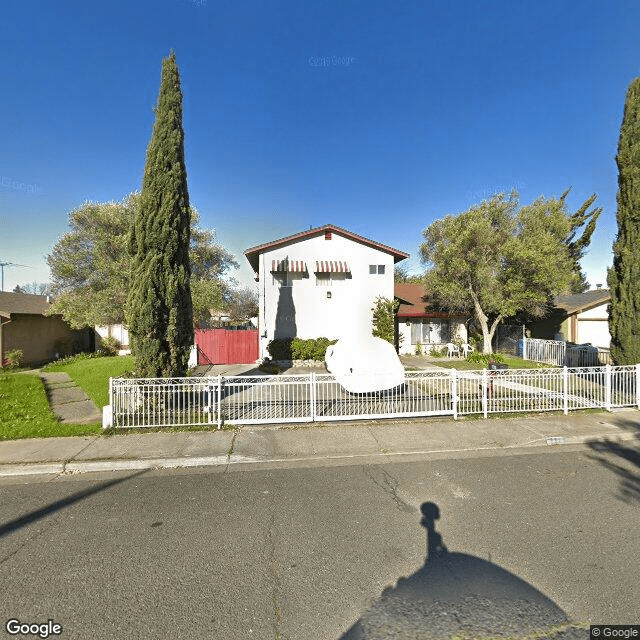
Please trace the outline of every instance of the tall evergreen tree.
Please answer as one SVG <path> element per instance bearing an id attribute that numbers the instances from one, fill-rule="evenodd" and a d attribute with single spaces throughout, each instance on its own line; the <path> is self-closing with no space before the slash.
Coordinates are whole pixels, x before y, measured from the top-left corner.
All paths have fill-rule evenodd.
<path id="1" fill-rule="evenodd" d="M 616 160 L 618 168 L 617 218 L 618 232 L 614 247 L 614 258 L 613 265 L 608 272 L 608 282 L 611 292 L 611 301 L 609 307 L 609 325 L 611 336 L 611 354 L 617 365 L 640 363 L 640 76 L 631 82 L 627 92 Z"/>
<path id="2" fill-rule="evenodd" d="M 194 340 L 189 257 L 190 231 L 190 215 L 184 152 L 184 133 L 182 125 L 182 96 L 179 73 L 173 50 L 168 58 L 163 59 L 161 82 L 155 114 L 156 118 L 147 153 L 139 208 L 132 226 L 129 241 L 129 250 L 132 255 L 131 283 L 127 303 L 127 322 L 130 334 L 130 343 L 135 360 L 137 375 L 144 377 L 179 377 L 186 373 L 190 347 Z"/>
<path id="3" fill-rule="evenodd" d="M 580 261 L 584 256 L 596 226 L 597 221 L 603 210 L 601 207 L 590 208 L 597 198 L 596 194 L 592 194 L 570 218 L 571 222 L 571 229 L 564 242 L 568 248 L 570 256 L 574 263 L 574 275 L 570 287 L 571 293 L 581 293 L 589 289 L 589 285 L 581 268 Z M 571 189 L 567 189 L 560 197 L 560 201 L 564 203 Z M 577 235 L 582 227 L 582 233 Z"/>

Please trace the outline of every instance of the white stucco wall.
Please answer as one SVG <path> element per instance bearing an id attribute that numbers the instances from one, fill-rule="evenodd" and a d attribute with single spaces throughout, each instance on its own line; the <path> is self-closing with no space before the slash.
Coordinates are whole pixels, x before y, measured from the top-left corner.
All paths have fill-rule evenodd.
<path id="1" fill-rule="evenodd" d="M 392 300 L 394 294 L 393 271 L 394 264 L 393 255 L 349 239 L 333 231 L 331 239 L 326 241 L 324 233 L 262 253 L 259 257 L 259 284 L 260 314 L 259 318 L 260 344 L 260 357 L 268 357 L 266 346 L 274 337 L 280 304 L 280 319 L 283 314 L 283 308 L 292 307 L 292 311 L 287 313 L 286 325 L 291 329 L 295 326 L 295 335 L 304 339 L 323 336 L 333 339 L 371 333 L 372 309 L 376 296 L 382 296 Z M 280 261 L 286 259 L 306 262 L 307 268 L 306 274 L 292 274 L 293 282 L 288 292 L 275 281 L 271 272 L 273 259 Z M 328 286 L 318 286 L 316 275 L 316 260 L 346 261 L 350 270 L 346 278 L 333 282 Z M 383 275 L 369 273 L 369 265 L 384 265 L 385 271 Z M 327 292 L 331 292 L 331 298 L 327 298 Z"/>
<path id="2" fill-rule="evenodd" d="M 399 335 L 403 336 L 400 346 L 400 354 L 407 354 L 411 355 L 415 354 L 416 345 L 411 342 L 411 324 L 407 324 L 407 318 L 400 318 L 398 326 L 399 328 Z M 465 322 L 465 318 L 449 318 L 450 340 L 454 342 L 467 342 L 467 330 Z M 436 345 L 422 344 L 422 351 L 425 355 L 430 350 L 432 346 L 436 346 L 440 347 L 447 342 Z M 433 320 L 442 320 L 440 317 Z M 414 320 L 409 319 L 411 323 Z"/>

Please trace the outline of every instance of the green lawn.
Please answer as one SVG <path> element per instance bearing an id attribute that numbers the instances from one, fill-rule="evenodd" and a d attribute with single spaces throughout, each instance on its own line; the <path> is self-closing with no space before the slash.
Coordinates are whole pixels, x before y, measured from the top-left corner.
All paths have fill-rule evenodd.
<path id="1" fill-rule="evenodd" d="M 481 363 L 473 363 L 463 359 L 440 360 L 434 359 L 430 361 L 436 366 L 464 371 L 473 370 L 481 370 L 487 367 Z M 510 369 L 526 369 L 553 368 L 552 365 L 530 361 L 513 356 L 502 355 L 504 362 L 508 365 Z"/>
<path id="2" fill-rule="evenodd" d="M 112 356 L 114 357 L 86 358 L 77 359 L 71 362 L 48 365 L 44 370 L 52 372 L 66 372 L 87 394 L 99 408 L 109 404 L 108 392 L 109 388 L 109 378 L 120 376 L 133 370 L 134 366 L 133 356 Z"/>
<path id="3" fill-rule="evenodd" d="M 42 381 L 37 375 L 19 374 L 0 375 L 0 440 L 60 436 L 86 435 L 100 432 L 102 425 L 82 425 L 60 424 L 50 409 Z"/>

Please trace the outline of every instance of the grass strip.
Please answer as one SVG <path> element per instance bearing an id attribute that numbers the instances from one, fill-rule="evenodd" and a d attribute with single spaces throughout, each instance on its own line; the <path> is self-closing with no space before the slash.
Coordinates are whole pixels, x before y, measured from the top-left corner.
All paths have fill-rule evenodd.
<path id="1" fill-rule="evenodd" d="M 80 387 L 84 390 L 98 408 L 109 405 L 109 378 L 120 376 L 133 370 L 134 366 L 133 356 L 114 356 L 112 357 L 88 358 L 79 358 L 70 362 L 50 364 L 44 369 L 48 372 L 66 372 L 74 381 Z"/>
<path id="2" fill-rule="evenodd" d="M 85 425 L 61 424 L 50 410 L 45 390 L 42 381 L 38 376 L 26 374 L 0 375 L 0 440 L 8 440 L 28 438 L 86 435 L 100 432 L 100 425 Z"/>

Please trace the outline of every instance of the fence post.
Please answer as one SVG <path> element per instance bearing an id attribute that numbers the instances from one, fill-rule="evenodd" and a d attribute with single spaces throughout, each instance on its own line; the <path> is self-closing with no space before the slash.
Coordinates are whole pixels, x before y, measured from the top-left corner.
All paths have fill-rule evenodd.
<path id="1" fill-rule="evenodd" d="M 483 413 L 483 417 L 486 419 L 488 416 L 488 390 L 489 380 L 488 369 L 485 368 L 483 371 L 482 382 L 482 391 L 483 395 L 482 399 Z"/>
<path id="2" fill-rule="evenodd" d="M 568 370 L 567 366 L 563 366 L 563 409 L 564 415 L 568 415 Z"/>
<path id="3" fill-rule="evenodd" d="M 527 340 L 526 336 L 523 336 L 523 360 L 527 360 Z"/>
<path id="4" fill-rule="evenodd" d="M 635 378 L 636 398 L 636 406 L 640 411 L 640 364 L 635 364 Z"/>
<path id="5" fill-rule="evenodd" d="M 458 407 L 457 384 L 457 373 L 458 373 L 456 369 L 452 369 L 451 374 L 452 378 L 451 387 L 453 415 L 454 420 L 457 420 L 458 414 Z"/>
<path id="6" fill-rule="evenodd" d="M 216 405 L 217 417 L 217 429 L 220 430 L 221 428 L 221 417 L 222 409 L 221 404 L 222 400 L 221 395 L 221 390 L 222 376 L 218 374 L 217 379 L 217 395 L 216 393 L 217 399 Z"/>
<path id="7" fill-rule="evenodd" d="M 311 409 L 311 418 L 314 423 L 316 420 L 316 376 L 315 372 L 311 372 L 310 377 L 310 387 Z"/>
<path id="8" fill-rule="evenodd" d="M 612 370 L 611 365 L 607 364 L 605 367 L 605 380 L 606 378 L 605 386 L 605 409 L 610 412 L 612 407 L 611 406 L 611 398 L 612 384 L 611 386 L 612 378 Z"/>

